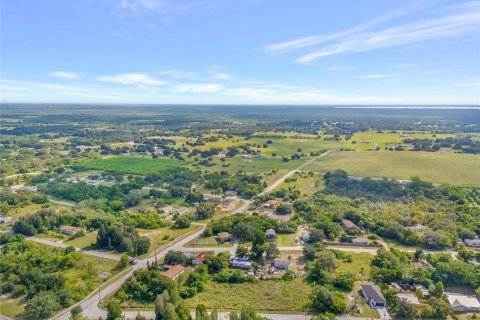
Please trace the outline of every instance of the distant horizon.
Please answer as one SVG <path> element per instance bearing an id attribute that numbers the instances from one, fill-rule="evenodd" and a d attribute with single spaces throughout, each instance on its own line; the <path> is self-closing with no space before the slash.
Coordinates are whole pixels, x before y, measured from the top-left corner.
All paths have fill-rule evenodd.
<path id="1" fill-rule="evenodd" d="M 90 103 L 86 102 L 79 103 L 71 102 L 0 102 L 0 106 L 3 105 L 41 105 L 45 107 L 66 105 L 91 106 L 115 106 L 126 107 L 131 106 L 154 107 L 168 106 L 201 107 L 219 107 L 223 106 L 228 107 L 254 106 L 263 107 L 290 107 L 294 106 L 301 107 L 333 108 L 346 109 L 350 108 L 355 109 L 457 109 L 480 110 L 480 105 L 464 104 L 453 105 L 447 104 L 444 105 L 440 104 L 390 104 L 353 104 L 349 105 L 317 104 L 258 104 L 254 103 L 250 104 L 215 104 L 211 103 L 201 104 L 175 103 L 102 103 L 94 102 Z"/>

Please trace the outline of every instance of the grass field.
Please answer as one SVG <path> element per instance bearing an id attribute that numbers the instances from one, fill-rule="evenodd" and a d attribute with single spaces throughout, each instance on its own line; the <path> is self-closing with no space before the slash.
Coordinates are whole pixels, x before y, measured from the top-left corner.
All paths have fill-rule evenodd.
<path id="1" fill-rule="evenodd" d="M 312 177 L 304 174 L 301 175 L 297 173 L 292 176 L 296 181 L 284 182 L 277 187 L 272 191 L 275 191 L 281 189 L 287 189 L 291 187 L 294 187 L 299 190 L 302 196 L 309 196 L 316 192 L 321 191 L 324 187 L 324 181 L 322 175 L 316 175 Z"/>
<path id="2" fill-rule="evenodd" d="M 459 154 L 448 152 L 412 152 L 408 151 L 400 152 L 333 152 L 308 165 L 305 169 L 322 173 L 338 169 L 344 169 L 351 175 L 374 177 L 385 177 L 397 179 L 407 180 L 414 176 L 436 183 L 448 183 L 453 185 L 466 186 L 480 186 L 480 156 L 467 154 Z"/>
<path id="3" fill-rule="evenodd" d="M 199 230 L 202 226 L 192 224 L 189 228 L 181 229 L 176 229 L 168 227 L 153 230 L 136 228 L 141 236 L 145 236 L 151 239 L 151 243 L 149 251 L 146 255 L 141 256 L 141 257 L 145 256 L 154 252 L 156 248 L 163 246 L 174 240 L 179 237 L 191 232 Z"/>
<path id="4" fill-rule="evenodd" d="M 74 240 L 68 240 L 63 242 L 64 244 L 73 246 L 79 248 L 86 248 L 90 247 L 91 244 L 96 242 L 97 235 L 98 231 L 94 231 L 87 233 L 85 236 L 73 239 Z"/>
<path id="5" fill-rule="evenodd" d="M 194 297 L 186 300 L 189 307 L 195 308 L 198 304 L 202 303 L 208 308 L 217 308 L 222 311 L 227 310 L 239 310 L 244 306 L 249 305 L 255 308 L 259 311 L 280 312 L 284 313 L 293 312 L 306 312 L 310 310 L 310 305 L 312 288 L 300 278 L 290 281 L 261 281 L 257 283 L 227 284 L 221 284 L 211 281 L 206 285 L 205 290 Z"/>
<path id="6" fill-rule="evenodd" d="M 296 235 L 294 234 L 277 234 L 277 238 L 276 242 L 277 246 L 282 247 L 287 247 L 298 246 L 299 244 L 295 241 L 296 239 Z"/>
<path id="7" fill-rule="evenodd" d="M 203 170 L 214 171 L 226 171 L 232 173 L 234 173 L 240 170 L 249 174 L 258 174 L 262 173 L 269 172 L 273 169 L 283 170 L 287 171 L 297 167 L 308 159 L 304 158 L 299 160 L 294 160 L 287 162 L 283 162 L 281 158 L 258 158 L 246 159 L 238 157 L 226 159 L 225 163 L 231 165 L 228 167 L 222 167 L 219 160 L 214 162 L 218 162 L 216 166 L 208 167 L 199 167 Z"/>
<path id="8" fill-rule="evenodd" d="M 99 170 L 118 173 L 129 174 L 147 175 L 147 174 L 164 172 L 187 164 L 186 162 L 178 160 L 159 158 L 155 159 L 136 157 L 111 157 L 101 159 L 89 160 L 78 164 L 81 166 L 90 169 Z"/>
<path id="9" fill-rule="evenodd" d="M 213 237 L 199 237 L 191 241 L 188 242 L 183 246 L 188 248 L 203 247 L 233 247 L 233 243 L 229 242 L 221 243 L 218 241 L 216 236 L 211 236 Z"/>
<path id="10" fill-rule="evenodd" d="M 358 279 L 364 281 L 369 279 L 371 269 L 370 264 L 373 259 L 373 255 L 369 253 L 349 253 L 352 257 L 354 261 L 350 262 L 338 261 L 337 264 L 337 268 L 334 273 L 345 272 L 350 272 L 356 274 Z"/>
<path id="11" fill-rule="evenodd" d="M 0 315 L 7 316 L 5 317 L 13 318 L 20 313 L 23 312 L 25 304 L 22 303 L 22 298 L 11 299 L 3 298 L 4 297 L 0 298 Z"/>

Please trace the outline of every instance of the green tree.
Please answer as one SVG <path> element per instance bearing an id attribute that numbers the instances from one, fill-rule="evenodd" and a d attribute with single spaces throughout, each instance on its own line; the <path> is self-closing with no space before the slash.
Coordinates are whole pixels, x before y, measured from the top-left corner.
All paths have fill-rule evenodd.
<path id="1" fill-rule="evenodd" d="M 186 259 L 184 252 L 171 250 L 167 252 L 164 259 L 165 263 L 173 265 L 177 264 L 181 264 L 185 263 Z"/>
<path id="2" fill-rule="evenodd" d="M 123 254 L 121 257 L 121 258 L 116 267 L 118 271 L 119 270 L 122 270 L 128 266 L 129 264 L 129 256 L 127 254 Z"/>
<path id="3" fill-rule="evenodd" d="M 238 257 L 247 257 L 249 254 L 249 249 L 247 247 L 239 245 L 236 250 L 235 255 Z"/>
<path id="4" fill-rule="evenodd" d="M 211 218 L 214 214 L 215 210 L 214 208 L 214 204 L 210 202 L 206 202 L 201 204 L 196 207 L 196 217 L 198 220 L 202 220 Z"/>
<path id="5" fill-rule="evenodd" d="M 23 314 L 23 319 L 36 320 L 41 320 L 46 319 L 53 315 L 56 311 L 60 309 L 60 306 L 57 300 L 53 294 L 48 292 L 42 292 L 28 301 L 25 307 L 25 310 Z"/>
<path id="6" fill-rule="evenodd" d="M 162 320 L 180 320 L 180 319 L 176 312 L 175 307 L 172 303 L 167 303 L 162 313 Z"/>
<path id="7" fill-rule="evenodd" d="M 117 303 L 113 301 L 110 301 L 107 305 L 107 320 L 114 320 L 118 319 L 122 317 L 122 311 L 121 306 Z"/>

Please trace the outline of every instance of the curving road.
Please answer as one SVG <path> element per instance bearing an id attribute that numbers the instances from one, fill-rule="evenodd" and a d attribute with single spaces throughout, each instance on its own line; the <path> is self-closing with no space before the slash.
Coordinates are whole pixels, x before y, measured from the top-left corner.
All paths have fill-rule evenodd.
<path id="1" fill-rule="evenodd" d="M 99 251 L 87 250 L 75 247 L 75 251 L 90 255 L 104 258 L 112 260 L 118 261 L 120 260 L 120 256 L 108 253 L 101 252 Z M 27 240 L 47 245 L 53 246 L 59 248 L 65 248 L 70 246 L 63 243 L 35 237 L 31 236 L 33 237 L 26 237 L 26 241 Z"/>

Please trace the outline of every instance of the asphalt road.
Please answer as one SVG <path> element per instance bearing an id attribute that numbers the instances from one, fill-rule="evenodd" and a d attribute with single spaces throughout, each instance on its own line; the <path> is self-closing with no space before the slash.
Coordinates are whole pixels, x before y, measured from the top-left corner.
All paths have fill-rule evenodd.
<path id="1" fill-rule="evenodd" d="M 97 251 L 90 250 L 86 250 L 79 248 L 75 248 L 77 252 L 79 252 L 90 255 L 104 258 L 112 260 L 119 261 L 120 260 L 120 256 L 108 253 L 104 253 Z M 26 237 L 26 240 L 33 241 L 39 243 L 56 247 L 61 248 L 65 248 L 69 246 L 60 242 L 50 241 L 52 240 L 43 239 L 35 237 Z"/>

